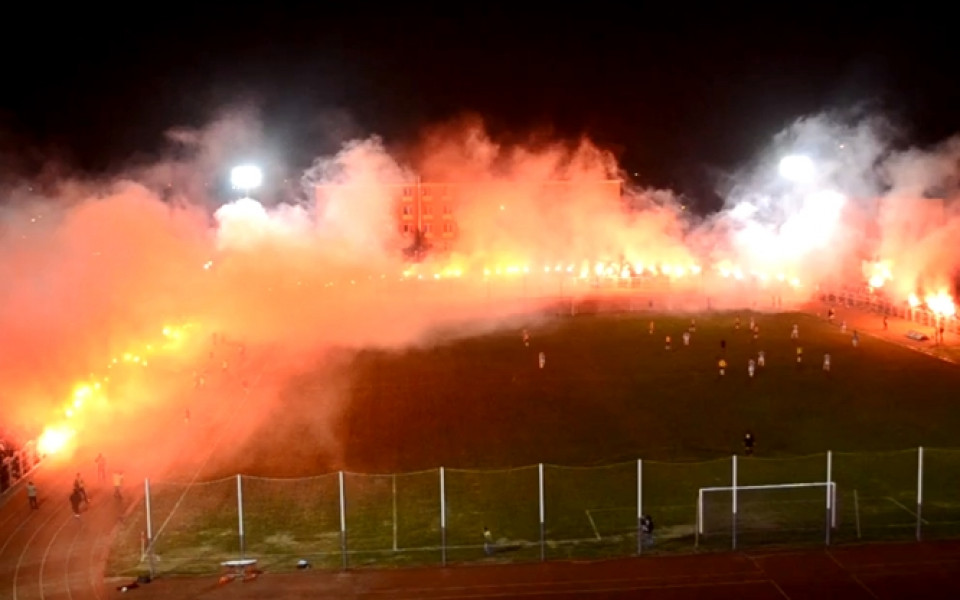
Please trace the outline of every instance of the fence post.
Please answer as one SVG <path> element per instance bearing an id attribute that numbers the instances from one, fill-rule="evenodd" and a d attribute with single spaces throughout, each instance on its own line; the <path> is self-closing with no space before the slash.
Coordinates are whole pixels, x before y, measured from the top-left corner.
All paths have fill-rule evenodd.
<path id="1" fill-rule="evenodd" d="M 831 539 L 832 515 L 832 467 L 832 451 L 827 451 L 827 467 L 826 479 L 827 483 L 826 488 L 826 516 L 825 541 L 826 545 L 830 545 Z"/>
<path id="2" fill-rule="evenodd" d="M 445 469 L 441 465 L 440 470 L 440 497 L 441 519 L 441 553 L 442 565 L 446 566 L 446 514 L 445 491 Z"/>
<path id="3" fill-rule="evenodd" d="M 242 492 L 242 476 L 238 473 L 236 477 L 237 485 L 238 519 L 238 524 L 240 548 L 240 558 L 244 559 L 245 546 L 244 533 L 243 505 Z"/>
<path id="4" fill-rule="evenodd" d="M 699 548 L 699 541 L 703 526 L 703 490 L 702 488 L 698 490 L 696 522 L 695 543 L 695 548 Z"/>
<path id="5" fill-rule="evenodd" d="M 392 474 L 391 481 L 392 493 L 393 539 L 393 550 L 395 553 L 398 549 L 398 519 L 397 502 L 396 479 L 396 474 Z"/>
<path id="6" fill-rule="evenodd" d="M 732 548 L 736 550 L 737 542 L 737 514 L 738 510 L 737 503 L 737 463 L 738 457 L 734 453 L 732 461 Z"/>
<path id="7" fill-rule="evenodd" d="M 643 496 L 642 477 L 642 459 L 638 459 L 637 464 L 637 546 L 637 551 L 638 555 L 642 553 L 642 521 L 643 513 L 642 500 Z"/>
<path id="8" fill-rule="evenodd" d="M 920 541 L 922 536 L 922 506 L 923 484 L 923 448 L 921 445 L 918 449 L 917 487 L 917 504 L 916 537 L 917 541 Z"/>
<path id="9" fill-rule="evenodd" d="M 155 572 L 153 556 L 153 535 L 151 509 L 151 497 L 149 479 L 145 478 L 144 482 L 147 537 L 146 543 L 147 545 L 147 554 L 148 558 L 149 572 L 151 579 L 155 576 Z"/>
<path id="10" fill-rule="evenodd" d="M 340 537 L 341 545 L 342 569 L 345 570 L 348 568 L 347 554 L 346 535 L 345 502 L 344 475 L 343 471 L 338 471 L 339 487 L 340 521 Z"/>
<path id="11" fill-rule="evenodd" d="M 545 522 L 544 499 L 544 472 L 543 463 L 539 463 L 539 467 L 538 471 L 539 477 L 539 511 L 540 533 L 540 555 L 541 561 L 545 560 Z"/>

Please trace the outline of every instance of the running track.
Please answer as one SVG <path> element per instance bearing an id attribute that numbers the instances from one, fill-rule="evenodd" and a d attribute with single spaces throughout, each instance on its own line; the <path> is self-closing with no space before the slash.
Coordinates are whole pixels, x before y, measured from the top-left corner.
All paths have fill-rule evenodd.
<path id="1" fill-rule="evenodd" d="M 73 516 L 68 500 L 74 477 L 67 465 L 57 467 L 51 465 L 38 470 L 31 475 L 39 490 L 39 510 L 30 510 L 22 485 L 8 492 L 0 503 L 0 597 L 13 600 L 58 599 L 81 600 L 106 598 L 103 571 L 111 533 L 120 516 L 121 507 L 113 497 L 109 483 L 87 483 L 89 503 L 79 519 Z"/>
<path id="2" fill-rule="evenodd" d="M 346 573 L 313 571 L 279 574 L 266 573 L 254 581 L 218 585 L 216 576 L 163 578 L 128 593 L 144 599 L 295 598 L 391 598 L 437 600 L 460 600 L 483 598 L 567 599 L 580 598 L 640 598 L 654 600 L 682 600 L 700 598 L 750 600 L 960 598 L 960 541 L 836 547 L 764 553 L 724 553 L 685 556 L 633 558 L 595 562 L 558 562 L 527 564 L 454 566 L 446 568 L 350 571 Z M 79 519 L 73 517 L 67 500 L 71 476 L 68 468 L 44 468 L 33 475 L 40 489 L 46 490 L 39 510 L 29 510 L 23 489 L 7 495 L 0 510 L 0 597 L 15 600 L 42 599 L 99 600 L 120 595 L 115 588 L 128 580 L 104 580 L 103 573 L 109 536 L 122 515 L 106 484 L 90 485 L 91 504 Z"/>

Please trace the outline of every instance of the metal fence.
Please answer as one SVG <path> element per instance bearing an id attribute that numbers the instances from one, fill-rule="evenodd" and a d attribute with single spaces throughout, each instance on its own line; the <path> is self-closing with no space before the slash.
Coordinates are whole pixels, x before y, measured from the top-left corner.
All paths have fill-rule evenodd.
<path id="1" fill-rule="evenodd" d="M 731 457 L 701 462 L 664 462 L 640 460 L 595 467 L 569 467 L 541 464 L 506 470 L 437 469 L 412 473 L 375 475 L 341 472 L 297 479 L 276 479 L 240 475 L 202 483 L 145 481 L 145 504 L 121 528 L 111 561 L 111 571 L 122 572 L 143 568 L 170 573 L 208 572 L 226 559 L 251 558 L 272 569 L 292 568 L 299 561 L 330 569 L 375 566 L 616 557 L 649 553 L 678 553 L 764 546 L 954 537 L 960 535 L 960 449 L 921 449 L 863 454 L 834 452 L 792 458 Z M 641 531 L 641 516 L 649 514 L 655 526 L 651 535 Z"/>
<path id="2" fill-rule="evenodd" d="M 836 304 L 852 308 L 856 308 L 910 321 L 926 327 L 933 328 L 943 327 L 945 333 L 955 333 L 960 334 L 960 319 L 955 315 L 939 315 L 923 305 L 913 306 L 906 302 L 900 303 L 895 303 L 881 296 L 861 291 L 840 290 L 838 291 L 824 291 L 818 294 L 820 301 L 829 304 Z"/>
<path id="3" fill-rule="evenodd" d="M 35 441 L 30 441 L 17 450 L 4 455 L 0 464 L 0 495 L 13 487 L 23 479 L 40 461 L 42 457 L 37 453 Z"/>

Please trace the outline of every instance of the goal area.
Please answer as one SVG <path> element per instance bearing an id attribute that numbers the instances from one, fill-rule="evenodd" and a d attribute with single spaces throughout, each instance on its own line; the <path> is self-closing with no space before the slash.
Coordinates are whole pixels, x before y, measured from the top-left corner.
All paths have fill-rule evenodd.
<path id="1" fill-rule="evenodd" d="M 756 485 L 703 487 L 698 489 L 696 521 L 696 542 L 698 546 L 707 539 L 720 543 L 730 539 L 732 547 L 736 547 L 738 538 L 749 538 L 755 543 L 801 542 L 805 538 L 830 541 L 831 530 L 837 528 L 836 483 L 831 481 L 815 481 L 811 482 Z"/>

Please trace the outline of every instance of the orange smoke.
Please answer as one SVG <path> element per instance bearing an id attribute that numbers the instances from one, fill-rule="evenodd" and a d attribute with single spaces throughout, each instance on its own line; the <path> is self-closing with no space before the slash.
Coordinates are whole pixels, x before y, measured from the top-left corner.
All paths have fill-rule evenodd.
<path id="1" fill-rule="evenodd" d="M 305 200 L 271 204 L 250 199 L 219 203 L 202 191 L 233 147 L 256 142 L 260 129 L 245 116 L 222 118 L 205 131 L 178 130 L 172 138 L 194 150 L 188 160 L 151 165 L 110 183 L 65 182 L 51 199 L 30 197 L 4 216 L 4 234 L 0 239 L 1 335 L 13 352 L 0 366 L 6 389 L 4 416 L 41 432 L 47 453 L 79 442 L 137 448 L 156 440 L 154 457 L 180 452 L 185 408 L 195 415 L 227 414 L 233 445 L 270 419 L 291 376 L 335 363 L 328 351 L 424 344 L 437 329 L 468 332 L 503 327 L 537 306 L 535 299 L 580 296 L 610 282 L 666 293 L 690 294 L 699 309 L 708 294 L 715 306 L 740 304 L 770 291 L 801 297 L 847 265 L 875 286 L 920 301 L 944 316 L 954 315 L 949 279 L 955 260 L 946 249 L 957 232 L 948 204 L 940 219 L 929 206 L 879 201 L 878 235 L 872 255 L 897 258 L 862 267 L 862 230 L 866 212 L 835 178 L 824 189 L 792 191 L 782 198 L 753 179 L 731 196 L 731 208 L 701 221 L 691 216 L 670 191 L 632 188 L 624 184 L 614 156 L 586 140 L 502 144 L 492 139 L 478 119 L 461 120 L 427 131 L 415 149 L 397 158 L 376 138 L 348 142 L 337 155 L 320 158 L 303 176 Z M 425 181 L 455 183 L 458 235 L 449 251 L 429 253 L 417 263 L 403 253 L 411 241 L 400 232 L 394 185 L 415 185 L 418 174 Z M 349 401 L 342 385 L 329 385 L 311 415 L 326 444 L 337 446 L 339 416 Z M 240 380 L 256 382 L 256 393 L 238 397 Z M 219 349 L 210 345 L 214 333 L 231 341 Z M 236 351 L 249 346 L 251 357 L 241 362 Z M 157 194 L 172 181 L 179 194 Z M 327 186 L 319 202 L 315 185 Z"/>

